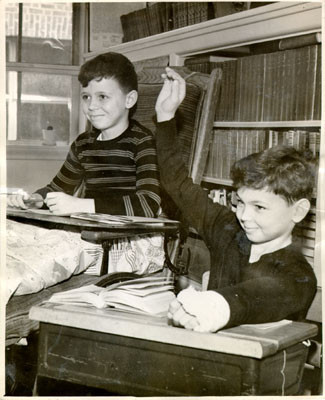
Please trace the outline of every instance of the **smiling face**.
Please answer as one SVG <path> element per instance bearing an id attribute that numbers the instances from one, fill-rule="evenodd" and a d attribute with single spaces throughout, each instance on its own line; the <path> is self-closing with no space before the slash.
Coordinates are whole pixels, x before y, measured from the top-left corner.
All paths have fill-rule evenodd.
<path id="1" fill-rule="evenodd" d="M 83 111 L 87 118 L 95 128 L 101 130 L 104 136 L 108 139 L 113 135 L 122 133 L 128 127 L 128 121 L 129 109 L 136 103 L 137 97 L 137 91 L 132 91 L 128 93 L 124 93 L 117 81 L 113 78 L 101 78 L 100 80 L 92 79 L 87 86 L 81 89 L 81 95 Z"/>
<path id="2" fill-rule="evenodd" d="M 297 215 L 297 203 L 290 205 L 280 196 L 266 190 L 257 190 L 245 187 L 241 187 L 237 192 L 237 197 L 238 201 L 236 215 L 240 224 L 251 242 L 255 244 L 269 244 L 271 248 L 275 246 L 278 248 L 291 243 L 291 233 L 296 221 Z"/>

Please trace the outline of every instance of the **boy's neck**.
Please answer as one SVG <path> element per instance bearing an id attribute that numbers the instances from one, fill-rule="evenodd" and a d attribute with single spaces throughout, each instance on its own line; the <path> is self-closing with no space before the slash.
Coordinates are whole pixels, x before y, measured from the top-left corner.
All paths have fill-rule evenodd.
<path id="1" fill-rule="evenodd" d="M 100 138 L 99 140 L 111 140 L 116 138 L 119 136 L 128 128 L 129 124 L 129 120 L 128 118 L 122 121 L 121 122 L 121 123 L 116 126 L 106 129 L 101 131 Z"/>
<path id="2" fill-rule="evenodd" d="M 249 262 L 251 263 L 259 261 L 259 260 L 262 255 L 269 254 L 286 247 L 290 245 L 292 242 L 292 236 L 290 233 L 290 235 L 284 238 L 278 238 L 270 242 L 256 244 L 252 243 L 250 254 Z"/>

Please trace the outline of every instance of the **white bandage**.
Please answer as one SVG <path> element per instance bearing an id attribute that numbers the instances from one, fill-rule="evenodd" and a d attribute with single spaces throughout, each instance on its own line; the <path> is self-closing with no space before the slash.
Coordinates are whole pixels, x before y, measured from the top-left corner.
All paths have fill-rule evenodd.
<path id="1" fill-rule="evenodd" d="M 216 292 L 212 291 L 196 291 L 193 287 L 189 287 L 183 290 L 178 294 L 177 298 L 182 305 L 186 312 L 196 317 L 199 323 L 199 325 L 193 330 L 201 332 L 214 332 L 223 328 L 228 322 L 230 318 L 230 308 L 228 303 L 223 296 Z"/>

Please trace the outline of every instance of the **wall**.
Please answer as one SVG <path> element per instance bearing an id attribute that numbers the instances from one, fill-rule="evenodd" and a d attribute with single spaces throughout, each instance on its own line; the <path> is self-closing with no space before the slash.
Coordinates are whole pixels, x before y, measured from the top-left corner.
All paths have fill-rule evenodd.
<path id="1" fill-rule="evenodd" d="M 14 160 L 10 159 L 12 160 L 7 160 L 7 187 L 19 187 L 24 189 L 30 193 L 43 186 L 50 182 L 55 175 L 57 173 L 63 162 L 62 160 Z"/>
<path id="2" fill-rule="evenodd" d="M 99 3 L 90 3 L 90 37 L 89 50 L 91 51 L 102 50 L 111 46 L 122 43 L 123 37 L 123 33 L 120 16 L 146 7 L 146 2 L 121 2 Z"/>

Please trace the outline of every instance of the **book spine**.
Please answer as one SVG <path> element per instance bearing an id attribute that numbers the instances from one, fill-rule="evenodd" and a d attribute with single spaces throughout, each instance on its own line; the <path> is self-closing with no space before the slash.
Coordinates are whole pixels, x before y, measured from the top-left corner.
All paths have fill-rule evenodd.
<path id="1" fill-rule="evenodd" d="M 227 169 L 227 173 L 226 177 L 229 178 L 230 178 L 230 171 L 232 166 L 236 160 L 237 139 L 237 134 L 236 130 L 230 130 L 228 133 L 228 139 L 229 147 L 228 156 L 229 154 Z"/>
<path id="2" fill-rule="evenodd" d="M 274 53 L 270 53 L 265 55 L 265 74 L 264 87 L 263 110 L 263 121 L 272 121 L 272 116 L 271 111 L 272 113 L 273 92 L 274 82 L 275 60 Z"/>
<path id="3" fill-rule="evenodd" d="M 273 113 L 273 120 L 278 121 L 282 120 L 281 119 L 281 113 L 282 101 L 284 82 L 284 71 L 285 53 L 283 52 L 277 52 L 276 69 L 276 77 L 275 94 L 273 100 L 272 115 Z"/>
<path id="4" fill-rule="evenodd" d="M 242 81 L 243 99 L 241 108 L 241 112 L 240 121 L 251 121 L 251 110 L 253 93 L 252 92 L 253 89 L 252 72 L 253 65 L 252 56 L 248 57 L 243 57 L 242 59 L 243 63 L 242 76 L 243 83 Z"/>
<path id="5" fill-rule="evenodd" d="M 226 73 L 225 75 L 226 70 L 225 63 L 214 63 L 214 67 L 216 68 L 220 68 L 222 71 L 222 75 L 219 93 L 219 97 L 216 104 L 217 104 L 215 112 L 214 120 L 217 121 L 223 121 L 224 116 L 225 102 L 226 98 L 225 97 Z"/>
<path id="6" fill-rule="evenodd" d="M 130 41 L 129 27 L 128 20 L 128 15 L 121 15 L 120 17 L 121 27 L 122 25 L 123 37 L 123 43 Z"/>
<path id="7" fill-rule="evenodd" d="M 306 80 L 308 72 L 309 58 L 309 47 L 305 47 L 297 49 L 291 51 L 296 52 L 296 60 L 295 69 L 296 83 L 295 87 L 296 91 L 294 95 L 295 103 L 295 107 L 294 111 L 293 120 L 304 120 L 304 105 L 306 89 Z"/>
<path id="8" fill-rule="evenodd" d="M 242 88 L 243 84 L 242 78 L 243 74 L 242 72 L 243 64 L 242 58 L 241 58 L 237 60 L 236 71 L 236 78 L 235 95 L 236 93 L 235 99 L 235 103 L 234 120 L 236 121 L 240 121 L 242 103 L 243 101 L 243 92 Z"/>
<path id="9" fill-rule="evenodd" d="M 306 46 L 321 43 L 321 33 L 319 32 L 315 32 L 317 33 L 313 33 L 304 35 L 280 40 L 279 45 L 279 49 L 282 50 L 292 49 Z"/>
<path id="10" fill-rule="evenodd" d="M 228 130 L 224 130 L 223 129 L 221 137 L 222 135 L 221 152 L 220 157 L 218 161 L 222 164 L 221 175 L 223 179 L 229 179 L 230 173 L 230 171 L 228 169 L 227 151 L 228 143 L 228 138 L 229 132 Z"/>
<path id="11" fill-rule="evenodd" d="M 251 116 L 250 120 L 255 121 L 260 121 L 262 120 L 264 88 L 264 55 L 258 55 L 253 57 L 252 75 L 253 73 L 252 80 L 252 97 Z"/>
<path id="12" fill-rule="evenodd" d="M 286 109 L 287 106 L 286 101 L 288 82 L 290 77 L 289 72 L 287 65 L 288 60 L 287 62 L 288 55 L 286 51 L 281 52 L 282 55 L 281 60 L 281 78 L 280 76 L 281 83 L 279 95 L 279 121 L 285 121 Z"/>
<path id="13" fill-rule="evenodd" d="M 316 76 L 315 89 L 314 98 L 313 115 L 312 119 L 315 120 L 320 120 L 321 118 L 321 95 L 322 89 L 321 91 L 322 85 L 322 71 L 321 73 L 322 67 L 322 57 L 321 46 L 317 45 L 316 69 Z"/>
<path id="14" fill-rule="evenodd" d="M 276 121 L 276 108 L 278 99 L 279 85 L 278 81 L 279 63 L 279 52 L 277 52 L 272 54 L 272 83 L 271 96 L 270 109 L 270 113 L 269 120 L 272 121 Z"/>
<path id="15" fill-rule="evenodd" d="M 285 85 L 286 89 L 284 95 L 284 110 L 283 117 L 284 115 L 284 120 L 288 121 L 293 120 L 296 90 L 296 71 L 295 73 L 296 65 L 296 61 L 297 55 L 295 50 L 288 50 L 286 53 L 286 72 L 285 74 L 288 78 Z"/>
<path id="16" fill-rule="evenodd" d="M 309 61 L 307 67 L 305 84 L 306 86 L 303 115 L 305 120 L 312 120 L 313 116 L 313 112 L 315 104 L 316 83 L 317 63 L 317 54 L 318 46 L 309 46 Z"/>
<path id="17" fill-rule="evenodd" d="M 237 77 L 236 73 L 237 69 L 237 65 L 238 61 L 236 60 L 232 60 L 234 61 L 227 61 L 226 80 L 227 89 L 226 94 L 227 98 L 226 99 L 226 105 L 225 120 L 228 121 L 234 121 L 235 119 L 235 104 L 237 95 L 236 92 L 236 81 Z"/>

